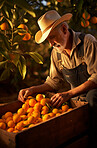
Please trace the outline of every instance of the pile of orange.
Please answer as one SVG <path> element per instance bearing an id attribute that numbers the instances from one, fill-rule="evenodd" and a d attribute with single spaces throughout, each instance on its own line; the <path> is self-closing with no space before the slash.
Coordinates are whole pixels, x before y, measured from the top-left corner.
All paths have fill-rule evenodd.
<path id="1" fill-rule="evenodd" d="M 36 94 L 36 97 L 29 96 L 27 100 L 22 104 L 21 108 L 18 109 L 16 113 L 8 112 L 7 112 L 3 115 L 2 116 L 0 120 L 0 128 L 9 132 L 13 132 L 15 133 L 20 131 L 34 126 L 35 124 L 46 121 L 47 120 L 56 116 L 58 116 L 63 113 L 69 111 L 73 109 L 71 108 L 70 108 L 68 104 L 63 105 L 59 108 L 56 108 L 52 107 L 51 102 L 50 104 L 50 99 L 48 98 L 44 98 L 46 97 L 42 94 L 38 94 L 37 96 Z"/>

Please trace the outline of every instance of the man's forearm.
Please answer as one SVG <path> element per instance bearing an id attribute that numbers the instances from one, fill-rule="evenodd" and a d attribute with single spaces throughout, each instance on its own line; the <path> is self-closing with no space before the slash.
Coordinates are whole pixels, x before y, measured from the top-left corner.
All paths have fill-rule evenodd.
<path id="1" fill-rule="evenodd" d="M 42 93 L 48 91 L 54 91 L 54 89 L 46 83 L 40 85 L 29 87 L 32 88 L 34 93 Z"/>
<path id="2" fill-rule="evenodd" d="M 74 89 L 67 91 L 72 95 L 70 96 L 75 97 L 79 95 L 87 92 L 92 89 L 97 88 L 97 84 L 90 80 L 87 81 L 79 86 L 75 88 L 72 88 Z"/>

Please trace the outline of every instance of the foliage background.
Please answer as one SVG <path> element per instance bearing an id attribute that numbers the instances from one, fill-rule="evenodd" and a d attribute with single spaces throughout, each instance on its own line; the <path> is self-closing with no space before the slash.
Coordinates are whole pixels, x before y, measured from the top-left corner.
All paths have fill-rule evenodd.
<path id="1" fill-rule="evenodd" d="M 34 38 L 35 34 L 39 29 L 37 22 L 38 18 L 47 11 L 50 10 L 54 9 L 58 11 L 60 15 L 62 15 L 69 12 L 73 14 L 73 16 L 70 22 L 68 22 L 70 27 L 76 31 L 82 31 L 80 32 L 90 33 L 96 37 L 97 39 L 97 22 L 96 24 L 92 24 L 90 20 L 93 16 L 97 16 L 97 4 L 96 0 L 60 0 L 62 2 L 58 2 L 59 0 L 0 0 L 0 14 L 2 14 L 2 11 L 5 18 L 5 20 L 8 21 L 10 27 L 10 24 L 8 20 L 8 18 L 12 23 L 12 19 L 14 16 L 14 23 L 17 28 L 19 26 L 18 25 L 22 23 L 27 25 L 29 30 L 29 32 L 31 35 L 31 39 L 28 41 L 24 41 L 19 38 L 20 42 L 19 43 L 19 48 L 23 53 L 27 51 L 36 52 L 40 54 L 43 58 L 43 64 L 39 64 L 32 59 L 28 58 L 26 62 L 27 70 L 27 72 L 24 80 L 22 78 L 18 72 L 16 76 L 14 72 L 14 74 L 6 79 L 2 81 L 0 81 L 0 96 L 2 97 L 7 96 L 11 97 L 12 93 L 17 95 L 20 89 L 34 85 L 40 84 L 44 82 L 49 72 L 50 60 L 50 55 L 51 49 L 48 44 L 49 43 L 45 42 L 39 45 L 35 43 L 35 42 Z M 85 21 L 81 15 L 85 12 L 87 16 L 87 13 L 89 13 L 91 17 L 90 16 L 89 23 L 90 23 L 88 27 L 85 27 L 85 28 L 81 26 L 81 21 Z M 14 13 L 11 14 L 12 9 L 15 12 L 13 16 L 10 16 Z M 0 25 L 2 24 L 2 20 L 0 16 Z M 10 14 L 9 18 L 7 16 L 8 12 Z"/>

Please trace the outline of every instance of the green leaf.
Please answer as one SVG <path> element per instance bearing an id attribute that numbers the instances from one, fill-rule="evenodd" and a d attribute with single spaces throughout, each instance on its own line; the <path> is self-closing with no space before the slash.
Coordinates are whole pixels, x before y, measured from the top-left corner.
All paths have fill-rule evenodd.
<path id="1" fill-rule="evenodd" d="M 20 73 L 23 79 L 25 78 L 26 72 L 26 61 L 24 57 L 25 56 L 21 56 L 19 60 L 18 65 L 17 65 Z"/>
<path id="2" fill-rule="evenodd" d="M 0 77 L 0 81 L 7 80 L 5 79 L 9 78 L 10 74 L 10 69 L 5 69 L 2 73 Z"/>
<path id="3" fill-rule="evenodd" d="M 41 55 L 36 52 L 26 52 L 26 54 L 29 54 L 37 63 L 42 64 L 43 64 L 43 59 Z"/>
<path id="4" fill-rule="evenodd" d="M 17 68 L 17 66 L 19 61 L 20 55 L 18 54 L 14 54 L 15 57 L 12 62 L 14 63 Z"/>
<path id="5" fill-rule="evenodd" d="M 11 21 L 10 20 L 6 18 L 6 19 L 10 25 L 11 27 L 12 29 L 13 27 L 13 25 Z"/>
<path id="6" fill-rule="evenodd" d="M 8 19 L 9 17 L 9 13 L 6 6 L 4 6 L 4 10 L 7 17 Z"/>
<path id="7" fill-rule="evenodd" d="M 0 67 L 6 66 L 5 65 L 8 61 L 7 60 L 5 61 L 0 62 Z"/>
<path id="8" fill-rule="evenodd" d="M 8 52 L 7 52 L 5 48 L 4 50 L 1 46 L 0 48 L 0 52 L 5 58 L 9 60 L 10 59 L 9 56 Z"/>
<path id="9" fill-rule="evenodd" d="M 80 0 L 79 2 L 78 0 L 77 9 L 80 14 L 82 9 L 83 4 L 83 0 Z"/>
<path id="10" fill-rule="evenodd" d="M 11 47 L 9 41 L 8 41 L 6 36 L 4 34 L 0 33 L 0 37 L 2 40 L 6 48 L 6 49 L 11 50 Z"/>
<path id="11" fill-rule="evenodd" d="M 2 8 L 5 2 L 5 0 L 2 0 L 0 3 L 0 10 Z"/>
<path id="12" fill-rule="evenodd" d="M 15 4 L 26 11 L 27 12 L 34 17 L 36 17 L 35 13 L 33 12 L 33 8 L 28 4 L 26 0 L 10 0 L 6 1 L 8 3 L 13 4 L 11 3 Z"/>
<path id="13" fill-rule="evenodd" d="M 15 33 L 19 33 L 17 32 L 22 33 L 27 33 L 27 31 L 21 28 L 17 28 L 14 32 Z"/>
<path id="14" fill-rule="evenodd" d="M 23 35 L 24 36 L 17 35 L 16 35 L 13 40 L 13 43 L 22 41 L 22 38 L 25 36 Z"/>

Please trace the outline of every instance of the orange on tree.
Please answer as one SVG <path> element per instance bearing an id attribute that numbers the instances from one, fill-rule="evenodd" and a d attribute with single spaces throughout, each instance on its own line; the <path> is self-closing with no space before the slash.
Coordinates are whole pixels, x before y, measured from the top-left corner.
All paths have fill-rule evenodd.
<path id="1" fill-rule="evenodd" d="M 3 30 L 8 30 L 8 27 L 9 29 L 8 23 L 5 22 L 0 25 L 2 31 Z"/>
<path id="2" fill-rule="evenodd" d="M 22 40 L 27 41 L 31 39 L 31 34 L 30 33 L 26 33 L 24 37 L 23 36 Z"/>
<path id="3" fill-rule="evenodd" d="M 38 101 L 42 101 L 40 100 L 44 98 L 42 94 L 37 94 L 36 96 L 36 100 Z"/>
<path id="4" fill-rule="evenodd" d="M 85 28 L 89 26 L 89 21 L 87 20 L 83 21 L 85 22 L 81 21 L 81 26 Z"/>
<path id="5" fill-rule="evenodd" d="M 90 14 L 89 13 L 85 13 L 85 11 L 82 15 L 82 16 L 85 20 L 89 20 L 90 18 Z"/>
<path id="6" fill-rule="evenodd" d="M 90 21 L 92 22 L 90 23 L 96 24 L 97 22 L 97 17 L 95 16 L 93 16 Z"/>
<path id="7" fill-rule="evenodd" d="M 57 2 L 63 2 L 63 0 L 57 0 Z"/>
<path id="8" fill-rule="evenodd" d="M 32 107 L 34 107 L 35 103 L 36 105 L 36 100 L 34 99 L 30 99 L 29 101 L 29 105 Z"/>
<path id="9" fill-rule="evenodd" d="M 25 24 L 21 24 L 17 27 L 23 29 L 27 31 L 28 31 L 28 28 Z M 24 35 L 24 33 L 22 33 L 18 32 L 19 35 Z"/>
<path id="10" fill-rule="evenodd" d="M 6 128 L 6 124 L 4 122 L 0 122 L 0 128 L 5 130 Z"/>

